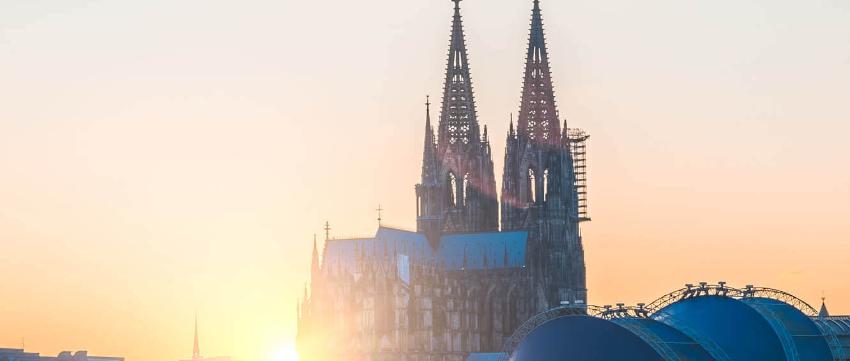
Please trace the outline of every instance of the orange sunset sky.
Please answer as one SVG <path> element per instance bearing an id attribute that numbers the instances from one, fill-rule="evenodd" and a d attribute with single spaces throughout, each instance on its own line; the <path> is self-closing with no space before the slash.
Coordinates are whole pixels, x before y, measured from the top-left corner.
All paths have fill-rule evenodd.
<path id="1" fill-rule="evenodd" d="M 130 361 L 174 361 L 191 356 L 193 314 L 199 313 L 202 354 L 233 356 L 243 361 L 285 359 L 294 346 L 296 300 L 307 280 L 312 238 L 329 219 L 333 236 L 370 235 L 376 230 L 375 208 L 382 203 L 385 223 L 409 229 L 415 225 L 414 185 L 420 173 L 425 94 L 439 102 L 452 7 L 448 0 L 216 1 L 0 0 L 0 326 L 0 347 L 20 347 L 45 354 L 84 348 L 97 355 L 125 356 Z M 713 1 L 541 0 L 561 117 L 589 132 L 590 223 L 583 224 L 591 304 L 647 302 L 688 282 L 725 280 L 740 286 L 748 283 L 785 289 L 816 305 L 823 293 L 833 313 L 850 313 L 850 102 L 850 3 L 843 0 L 719 0 Z M 499 180 L 509 114 L 518 108 L 531 0 L 465 0 L 462 5 L 480 122 L 489 126 Z"/>

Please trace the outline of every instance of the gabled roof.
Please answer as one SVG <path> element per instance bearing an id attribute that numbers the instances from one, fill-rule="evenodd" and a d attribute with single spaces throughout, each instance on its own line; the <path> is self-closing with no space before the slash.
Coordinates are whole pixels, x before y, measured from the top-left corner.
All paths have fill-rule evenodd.
<path id="1" fill-rule="evenodd" d="M 442 236 L 439 249 L 440 260 L 445 262 L 446 270 L 458 270 L 463 269 L 472 270 L 492 268 L 519 268 L 525 266 L 525 259 L 526 243 L 528 234 L 524 230 L 514 232 L 497 232 L 450 234 Z"/>
<path id="2" fill-rule="evenodd" d="M 350 272 L 354 272 L 360 259 L 375 261 L 391 261 L 400 255 L 407 256 L 412 264 L 433 264 L 443 267 L 449 271 L 518 268 L 525 267 L 526 249 L 528 234 L 524 231 L 445 234 L 441 236 L 438 249 L 432 248 L 424 234 L 392 228 L 380 227 L 373 238 L 334 240 L 328 240 L 323 258 L 322 266 Z"/>

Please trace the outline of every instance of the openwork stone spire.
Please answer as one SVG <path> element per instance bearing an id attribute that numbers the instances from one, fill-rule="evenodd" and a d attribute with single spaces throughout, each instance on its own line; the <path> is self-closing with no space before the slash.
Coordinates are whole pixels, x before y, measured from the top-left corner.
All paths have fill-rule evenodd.
<path id="1" fill-rule="evenodd" d="M 560 135 L 559 122 L 557 118 L 557 113 L 546 45 L 539 1 L 535 0 L 532 14 L 531 25 L 524 78 L 522 97 L 517 130 L 520 136 L 525 136 L 539 143 L 557 143 Z"/>
<path id="2" fill-rule="evenodd" d="M 479 142 L 479 131 L 474 104 L 472 83 L 470 73 L 467 53 L 459 4 L 460 0 L 453 0 L 455 3 L 453 21 L 448 56 L 444 89 L 442 109 L 439 128 L 439 143 L 442 148 Z"/>
<path id="3" fill-rule="evenodd" d="M 454 7 L 441 112 L 439 120 L 436 143 L 431 132 L 429 113 L 426 113 L 426 123 L 422 181 L 416 186 L 417 202 L 417 230 L 426 234 L 436 248 L 440 233 L 493 231 L 498 229 L 498 206 L 491 150 L 485 129 L 483 138 L 480 131 L 474 104 L 473 91 L 460 11 L 459 0 L 453 0 Z"/>

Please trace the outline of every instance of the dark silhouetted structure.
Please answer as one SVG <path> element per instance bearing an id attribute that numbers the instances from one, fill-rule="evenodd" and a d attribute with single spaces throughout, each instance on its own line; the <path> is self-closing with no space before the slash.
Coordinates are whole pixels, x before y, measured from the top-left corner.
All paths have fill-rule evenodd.
<path id="1" fill-rule="evenodd" d="M 315 238 L 311 266 L 311 281 L 298 308 L 298 349 L 301 360 L 381 360 L 464 361 L 471 352 L 499 352 L 506 340 L 518 326 L 536 313 L 565 304 L 582 305 L 586 303 L 585 266 L 579 223 L 588 219 L 586 213 L 585 142 L 588 136 L 580 130 L 568 130 L 558 117 L 539 2 L 534 0 L 524 82 L 517 129 L 511 121 L 507 144 L 501 202 L 502 220 L 499 228 L 499 209 L 490 142 L 486 126 L 479 125 L 460 11 L 459 0 L 455 0 L 442 101 L 436 135 L 433 127 L 430 100 L 426 101 L 424 145 L 420 183 L 415 186 L 417 216 L 415 232 L 380 226 L 374 236 L 354 239 L 331 239 L 326 225 L 326 240 L 321 257 Z"/>

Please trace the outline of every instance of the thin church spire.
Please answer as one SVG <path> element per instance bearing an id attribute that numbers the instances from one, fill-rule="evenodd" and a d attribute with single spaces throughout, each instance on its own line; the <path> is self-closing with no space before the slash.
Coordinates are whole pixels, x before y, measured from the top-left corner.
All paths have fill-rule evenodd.
<path id="1" fill-rule="evenodd" d="M 193 354 L 192 359 L 195 360 L 201 360 L 199 345 L 198 323 L 198 321 L 197 312 L 195 315 L 194 332 L 194 337 Z"/>
<path id="2" fill-rule="evenodd" d="M 433 126 L 431 125 L 430 106 L 430 97 L 426 95 L 426 109 L 425 140 L 423 146 L 423 155 L 422 176 L 423 182 L 430 183 L 437 183 L 437 161 L 435 143 Z"/>
<path id="3" fill-rule="evenodd" d="M 313 245 L 311 261 L 311 283 L 315 283 L 320 274 L 320 263 L 316 236 L 314 233 L 313 238 Z"/>

